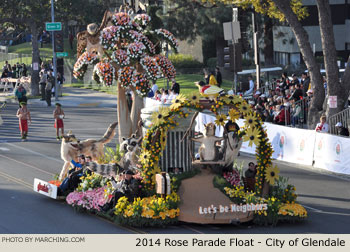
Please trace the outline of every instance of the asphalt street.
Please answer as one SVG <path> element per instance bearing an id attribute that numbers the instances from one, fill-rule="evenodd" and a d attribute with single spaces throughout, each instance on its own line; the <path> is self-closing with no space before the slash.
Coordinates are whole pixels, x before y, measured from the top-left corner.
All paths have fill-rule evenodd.
<path id="1" fill-rule="evenodd" d="M 197 225 L 181 223 L 177 225 L 164 228 L 150 228 L 136 229 L 119 226 L 92 215 L 84 213 L 78 213 L 63 201 L 51 199 L 34 192 L 32 188 L 34 178 L 39 178 L 45 180 L 51 180 L 55 174 L 60 172 L 63 162 L 60 157 L 60 142 L 56 141 L 52 114 L 54 107 L 47 107 L 39 103 L 29 105 L 33 122 L 29 127 L 29 133 L 28 142 L 21 142 L 18 126 L 18 120 L 15 116 L 18 105 L 10 103 L 1 113 L 4 123 L 0 127 L 0 232 L 5 234 L 30 233 L 46 234 L 53 233 L 99 233 L 145 233 L 164 234 L 168 233 L 191 234 L 209 233 L 213 234 L 258 233 L 262 234 L 271 233 L 350 233 L 350 177 L 330 174 L 304 166 L 299 166 L 278 162 L 282 175 L 290 178 L 289 182 L 295 185 L 299 195 L 298 200 L 308 211 L 309 215 L 308 220 L 302 223 L 288 224 L 280 224 L 276 227 L 262 227 L 251 224 L 231 225 Z M 99 104 L 99 106 L 63 106 L 66 115 L 65 122 L 65 131 L 71 130 L 79 139 L 98 138 L 102 136 L 110 123 L 114 122 L 117 118 L 115 106 Z M 245 167 L 254 157 L 240 155 L 239 162 L 244 161 Z M 116 136 L 108 146 L 114 147 L 116 143 Z"/>

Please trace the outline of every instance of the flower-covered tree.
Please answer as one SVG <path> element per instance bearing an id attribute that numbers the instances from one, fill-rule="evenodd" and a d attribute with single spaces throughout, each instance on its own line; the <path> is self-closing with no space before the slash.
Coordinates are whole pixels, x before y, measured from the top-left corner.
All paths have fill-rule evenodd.
<path id="1" fill-rule="evenodd" d="M 143 97 L 146 97 L 150 90 L 151 82 L 163 77 L 170 79 L 175 78 L 176 72 L 174 67 L 170 60 L 161 54 L 164 42 L 171 46 L 174 52 L 177 52 L 178 42 L 174 36 L 168 31 L 164 29 L 157 29 L 153 31 L 148 28 L 150 23 L 150 17 L 146 14 L 140 14 L 136 15 L 124 12 L 112 13 L 108 18 L 106 14 L 98 33 L 91 33 L 88 26 L 88 32 L 86 42 L 86 50 L 78 59 L 74 67 L 74 76 L 81 79 L 86 71 L 89 64 L 94 65 L 93 75 L 93 79 L 99 83 L 109 86 L 117 81 L 118 94 L 117 98 L 118 114 L 119 140 L 123 137 L 129 137 L 131 133 L 136 131 L 138 122 L 140 117 L 140 112 L 143 107 Z M 127 88 L 133 92 L 133 100 L 131 109 L 129 110 L 126 96 Z M 94 41 L 92 35 L 99 36 L 99 41 Z M 93 47 L 88 44 L 93 42 Z"/>

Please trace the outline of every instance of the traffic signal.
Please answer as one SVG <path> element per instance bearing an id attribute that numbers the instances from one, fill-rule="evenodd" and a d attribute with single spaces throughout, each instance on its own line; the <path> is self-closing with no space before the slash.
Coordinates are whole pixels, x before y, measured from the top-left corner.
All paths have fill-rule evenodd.
<path id="1" fill-rule="evenodd" d="M 61 31 L 55 31 L 54 34 L 54 48 L 55 52 L 64 52 L 64 43 L 63 32 Z"/>
<path id="2" fill-rule="evenodd" d="M 231 44 L 227 47 L 224 48 L 224 67 L 228 70 L 233 72 L 237 72 L 242 71 L 242 61 L 241 44 L 239 43 L 235 44 Z"/>

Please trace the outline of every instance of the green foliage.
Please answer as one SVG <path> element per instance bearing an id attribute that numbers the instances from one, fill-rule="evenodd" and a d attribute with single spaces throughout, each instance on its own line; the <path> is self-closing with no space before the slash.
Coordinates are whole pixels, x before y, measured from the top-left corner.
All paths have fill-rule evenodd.
<path id="1" fill-rule="evenodd" d="M 213 58 L 209 58 L 207 61 L 207 67 L 211 69 L 214 69 L 217 65 L 217 58 L 215 57 L 211 57 Z"/>
<path id="2" fill-rule="evenodd" d="M 98 161 L 102 164 L 117 163 L 120 161 L 123 154 L 123 153 L 120 152 L 119 148 L 119 144 L 117 144 L 115 148 L 116 149 L 110 148 L 112 147 L 105 146 L 105 151 L 102 157 L 100 157 Z"/>
<path id="3" fill-rule="evenodd" d="M 162 12 L 162 8 L 159 6 L 152 5 L 147 8 L 147 14 L 151 17 L 150 28 L 152 30 L 163 28 L 164 25 L 163 24 L 162 20 L 159 16 L 159 12 L 160 14 Z"/>
<path id="4" fill-rule="evenodd" d="M 176 193 L 177 192 L 181 184 L 182 180 L 187 179 L 193 177 L 201 172 L 200 171 L 199 169 L 194 169 L 192 170 L 175 175 L 176 174 L 170 174 L 171 178 L 172 191 L 173 189 Z"/>
<path id="5" fill-rule="evenodd" d="M 208 61 L 211 57 L 212 58 L 216 57 L 216 39 L 214 38 L 209 39 L 209 38 L 207 39 L 203 39 L 202 42 L 202 48 L 203 58 L 204 64 L 210 67 Z M 216 66 L 215 64 L 214 68 Z"/>
<path id="6" fill-rule="evenodd" d="M 225 193 L 225 192 L 224 188 L 226 187 L 230 187 L 230 188 L 232 187 L 230 183 L 224 178 L 220 175 L 216 175 L 213 180 L 213 184 L 215 188 L 217 188 L 224 193 Z"/>
<path id="7" fill-rule="evenodd" d="M 194 59 L 192 55 L 178 54 L 171 54 L 168 58 L 171 60 L 176 69 L 181 68 L 202 68 L 203 66 L 203 64 L 198 61 L 199 60 Z"/>
<path id="8" fill-rule="evenodd" d="M 270 195 L 276 198 L 282 202 L 283 203 L 293 203 L 296 201 L 297 195 L 295 192 L 295 188 L 293 185 L 289 184 L 288 183 L 288 178 L 287 178 L 280 176 L 278 180 L 276 181 L 275 185 L 271 187 Z"/>
<path id="9" fill-rule="evenodd" d="M 266 15 L 272 18 L 276 18 L 281 21 L 285 21 L 285 17 L 283 13 L 279 10 L 273 0 L 266 1 L 256 0 L 201 0 L 198 2 L 205 2 L 210 6 L 219 4 L 234 5 L 241 7 L 244 9 L 251 8 L 249 7 L 253 6 L 255 11 L 264 15 Z M 307 8 L 303 6 L 302 0 L 292 0 L 288 2 L 290 2 L 290 6 L 293 11 L 297 16 L 299 20 L 306 18 L 308 15 Z"/>

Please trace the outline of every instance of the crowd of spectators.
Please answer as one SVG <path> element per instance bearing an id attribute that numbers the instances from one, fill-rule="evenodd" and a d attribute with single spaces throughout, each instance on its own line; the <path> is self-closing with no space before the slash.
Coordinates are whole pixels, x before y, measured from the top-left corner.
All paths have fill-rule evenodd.
<path id="1" fill-rule="evenodd" d="M 23 63 L 21 64 L 17 62 L 17 63 L 12 65 L 7 62 L 9 61 L 5 61 L 5 63 L 2 69 L 1 79 L 2 78 L 16 78 L 27 77 L 28 72 L 26 64 Z"/>
<path id="2" fill-rule="evenodd" d="M 252 82 L 253 84 L 252 78 L 249 76 L 249 90 L 243 93 L 243 96 L 247 98 L 251 107 L 260 115 L 263 121 L 283 125 L 289 125 L 301 127 L 306 123 L 308 107 L 313 93 L 310 83 L 310 79 L 307 73 L 303 73 L 300 78 L 294 73 L 290 79 L 287 75 L 287 73 L 283 73 L 280 79 L 273 79 L 270 85 L 262 90 L 257 90 L 254 92 Z"/>

